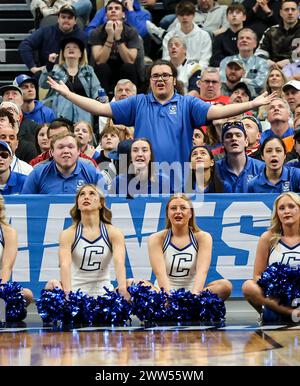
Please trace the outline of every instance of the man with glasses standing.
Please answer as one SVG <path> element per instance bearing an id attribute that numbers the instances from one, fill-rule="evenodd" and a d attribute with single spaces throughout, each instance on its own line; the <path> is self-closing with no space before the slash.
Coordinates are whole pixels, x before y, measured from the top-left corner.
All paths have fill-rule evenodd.
<path id="1" fill-rule="evenodd" d="M 111 103 L 103 103 L 72 93 L 63 82 L 59 83 L 49 77 L 48 83 L 51 87 L 69 100 L 93 114 L 112 117 L 116 124 L 122 124 L 135 127 L 135 138 L 145 137 L 152 143 L 155 162 L 178 162 L 183 163 L 188 162 L 190 150 L 192 146 L 193 128 L 204 125 L 208 121 L 233 116 L 269 103 L 276 96 L 265 93 L 248 102 L 223 106 L 219 105 L 212 105 L 190 95 L 182 96 L 176 92 L 176 69 L 169 61 L 160 60 L 153 63 L 149 70 L 151 91 L 147 95 L 141 94 Z"/>

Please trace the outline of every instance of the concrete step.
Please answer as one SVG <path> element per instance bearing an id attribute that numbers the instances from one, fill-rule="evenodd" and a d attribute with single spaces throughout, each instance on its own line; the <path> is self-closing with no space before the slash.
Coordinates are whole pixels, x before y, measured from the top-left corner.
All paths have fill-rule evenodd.
<path id="1" fill-rule="evenodd" d="M 17 49 L 7 49 L 9 48 L 1 49 L 0 47 L 0 62 L 6 63 L 23 64 L 21 58 Z"/>
<path id="2" fill-rule="evenodd" d="M 29 18 L 17 19 L 0 18 L 0 34 L 17 33 L 27 33 L 32 29 L 34 28 L 34 20 Z"/>
<path id="3" fill-rule="evenodd" d="M 7 49 L 18 49 L 18 47 L 21 41 L 23 41 L 27 36 L 28 38 L 29 34 L 0 34 L 0 47 L 1 49 L 5 47 Z"/>

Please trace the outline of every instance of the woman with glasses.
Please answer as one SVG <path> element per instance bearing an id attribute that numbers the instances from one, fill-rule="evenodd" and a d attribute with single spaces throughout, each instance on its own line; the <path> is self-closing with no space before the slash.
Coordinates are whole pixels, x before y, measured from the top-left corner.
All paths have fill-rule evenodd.
<path id="1" fill-rule="evenodd" d="M 289 191 L 300 192 L 300 171 L 298 168 L 288 167 L 284 166 L 286 155 L 286 148 L 283 141 L 280 137 L 276 136 L 267 138 L 263 143 L 260 148 L 262 160 L 265 160 L 265 167 L 260 173 L 249 182 L 248 189 L 248 193 L 280 193 Z"/>
<path id="2" fill-rule="evenodd" d="M 59 249 L 60 271 L 61 281 L 53 279 L 46 284 L 46 289 L 52 290 L 56 287 L 64 290 L 66 294 L 71 291 L 75 292 L 79 289 L 91 296 L 97 296 L 106 293 L 104 287 L 113 290 L 110 275 L 110 264 L 113 260 L 117 280 L 119 293 L 127 299 L 131 298 L 127 290 L 125 262 L 125 245 L 124 236 L 119 229 L 111 225 L 112 217 L 111 211 L 106 207 L 104 195 L 95 185 L 90 184 L 86 184 L 79 189 L 75 199 L 75 204 L 70 212 L 73 221 L 72 225 L 61 233 L 59 243 Z"/>
<path id="3" fill-rule="evenodd" d="M 190 172 L 186 180 L 184 191 L 186 193 L 198 192 L 199 193 L 210 193 L 231 192 L 231 188 L 228 184 L 223 182 L 219 177 L 215 169 L 215 162 L 214 157 L 210 149 L 206 146 L 194 146 L 191 151 L 190 156 Z"/>
<path id="4" fill-rule="evenodd" d="M 263 313 L 263 322 L 279 320 L 280 316 L 291 317 L 293 310 L 291 306 L 279 305 L 279 300 L 272 297 L 266 297 L 261 287 L 257 282 L 261 278 L 263 273 L 270 264 L 277 263 L 288 264 L 294 267 L 299 266 L 299 261 L 296 257 L 300 255 L 300 198 L 298 194 L 291 192 L 286 192 L 278 196 L 274 202 L 270 228 L 261 235 L 257 247 L 254 268 L 253 279 L 245 282 L 242 287 L 245 298 L 259 313 Z"/>
<path id="5" fill-rule="evenodd" d="M 170 197 L 166 207 L 166 229 L 151 235 L 148 240 L 148 247 L 151 266 L 155 274 L 156 278 L 155 287 L 162 288 L 168 293 L 171 289 L 176 289 L 183 288 L 197 294 L 207 289 L 216 294 L 225 301 L 230 296 L 232 288 L 231 283 L 225 279 L 216 280 L 208 284 L 206 283 L 207 277 L 211 262 L 212 248 L 212 238 L 210 234 L 200 229 L 196 224 L 194 208 L 190 199 L 185 194 L 176 194 Z"/>
<path id="6" fill-rule="evenodd" d="M 119 169 L 119 173 L 113 181 L 112 184 L 111 193 L 132 198 L 139 195 L 155 195 L 164 193 L 168 194 L 173 193 L 173 188 L 170 184 L 170 179 L 161 170 L 157 171 L 154 162 L 154 157 L 152 147 L 150 141 L 145 138 L 137 138 L 131 143 L 130 152 L 130 156 L 128 162 L 128 168 L 125 169 L 127 173 L 122 172 L 122 168 Z"/>

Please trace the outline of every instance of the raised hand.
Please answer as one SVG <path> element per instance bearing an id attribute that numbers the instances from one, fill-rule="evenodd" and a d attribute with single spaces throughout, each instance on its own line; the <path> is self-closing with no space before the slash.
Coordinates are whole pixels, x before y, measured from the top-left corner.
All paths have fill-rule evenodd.
<path id="1" fill-rule="evenodd" d="M 253 103 L 253 108 L 259 107 L 264 105 L 268 105 L 270 103 L 275 99 L 279 96 L 278 95 L 276 91 L 270 94 L 269 95 L 267 91 L 262 94 L 258 96 L 252 101 Z"/>
<path id="2" fill-rule="evenodd" d="M 70 94 L 70 90 L 69 89 L 62 80 L 58 83 L 53 79 L 54 78 L 49 77 L 47 78 L 47 82 L 52 89 L 58 92 L 58 93 L 66 98 L 68 98 L 69 94 Z"/>
<path id="3" fill-rule="evenodd" d="M 108 21 L 107 22 L 105 28 L 106 33 L 107 31 L 108 39 L 111 41 L 113 41 L 115 37 L 115 35 L 114 22 L 110 20 Z"/>

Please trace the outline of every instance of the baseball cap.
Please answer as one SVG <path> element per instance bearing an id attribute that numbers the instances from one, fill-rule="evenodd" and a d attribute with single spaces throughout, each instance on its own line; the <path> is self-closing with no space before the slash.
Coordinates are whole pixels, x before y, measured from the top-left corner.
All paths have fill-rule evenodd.
<path id="1" fill-rule="evenodd" d="M 300 81 L 294 80 L 290 80 L 290 81 L 283 85 L 282 90 L 284 91 L 291 87 L 292 87 L 298 90 L 299 92 L 300 90 Z"/>
<path id="2" fill-rule="evenodd" d="M 62 39 L 60 43 L 60 46 L 63 51 L 65 47 L 68 43 L 73 43 L 77 44 L 80 49 L 81 53 L 83 53 L 85 48 L 85 44 L 84 43 L 81 39 L 74 37 L 67 37 L 69 38 Z"/>
<path id="3" fill-rule="evenodd" d="M 20 87 L 26 82 L 30 82 L 37 86 L 37 82 L 38 83 L 36 79 L 26 74 L 20 74 L 14 79 L 13 84 L 15 86 Z"/>
<path id="4" fill-rule="evenodd" d="M 5 92 L 10 90 L 14 90 L 18 91 L 23 97 L 23 91 L 19 87 L 12 84 L 11 84 L 9 85 L 8 85 L 0 87 L 0 96 L 3 96 Z"/>
<path id="5" fill-rule="evenodd" d="M 12 150 L 11 149 L 9 145 L 4 141 L 0 141 L 0 148 L 4 148 L 7 152 L 8 151 L 11 156 L 13 156 Z"/>
<path id="6" fill-rule="evenodd" d="M 243 89 L 246 93 L 248 96 L 250 100 L 252 97 L 251 93 L 246 83 L 242 82 L 240 82 L 238 83 L 233 87 L 232 92 L 236 91 L 238 89 Z"/>
<path id="7" fill-rule="evenodd" d="M 251 115 L 245 115 L 244 117 L 243 115 L 242 121 L 248 119 L 252 121 L 256 124 L 258 128 L 260 133 L 262 133 L 262 125 L 260 121 L 260 120 L 255 117 Z"/>
<path id="8" fill-rule="evenodd" d="M 133 139 L 129 139 L 119 142 L 119 143 L 117 147 L 117 150 L 114 150 L 108 153 L 108 158 L 110 158 L 114 160 L 119 160 L 120 155 L 123 154 L 129 156 L 131 148 L 131 146 L 134 141 Z"/>
<path id="9" fill-rule="evenodd" d="M 245 70 L 245 68 L 244 64 L 241 60 L 236 59 L 230 60 L 227 64 L 228 67 L 231 64 L 235 64 L 239 66 L 240 68 Z"/>
<path id="10" fill-rule="evenodd" d="M 65 5 L 61 7 L 58 13 L 59 16 L 62 13 L 67 13 L 72 14 L 76 19 L 77 15 L 77 12 L 75 8 L 71 5 L 69 4 L 65 4 Z"/>
<path id="11" fill-rule="evenodd" d="M 244 134 L 246 137 L 247 135 L 244 125 L 241 121 L 233 121 L 231 122 L 227 122 L 223 124 L 222 129 L 222 133 L 221 138 L 222 136 L 222 142 L 224 137 L 225 133 L 231 129 L 237 129 L 241 130 Z"/>

